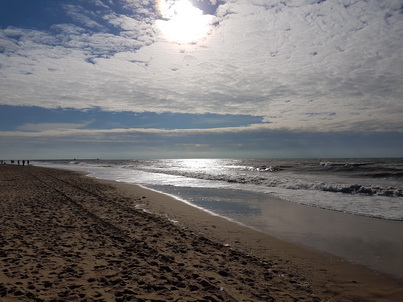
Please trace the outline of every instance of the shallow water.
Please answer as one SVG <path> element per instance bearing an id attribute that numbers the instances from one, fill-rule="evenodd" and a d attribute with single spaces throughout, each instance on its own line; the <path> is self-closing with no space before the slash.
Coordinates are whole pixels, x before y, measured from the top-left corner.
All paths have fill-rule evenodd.
<path id="1" fill-rule="evenodd" d="M 393 221 L 350 214 L 301 205 L 268 196 L 262 193 L 254 193 L 230 189 L 189 188 L 185 187 L 161 186 L 151 186 L 152 189 L 178 197 L 194 205 L 282 239 L 324 252 L 341 257 L 352 263 L 362 265 L 376 271 L 382 272 L 403 280 L 403 231 L 403 221 Z"/>

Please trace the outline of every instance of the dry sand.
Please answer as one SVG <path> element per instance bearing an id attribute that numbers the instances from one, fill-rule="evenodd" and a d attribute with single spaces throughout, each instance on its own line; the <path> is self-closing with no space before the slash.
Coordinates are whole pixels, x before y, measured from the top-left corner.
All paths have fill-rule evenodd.
<path id="1" fill-rule="evenodd" d="M 401 283 L 357 266 L 351 265 L 329 255 L 317 253 L 277 239 L 189 206 L 167 196 L 136 186 L 95 180 L 74 172 L 34 167 L 3 165 L 0 169 L 0 301 L 403 301 L 403 289 Z"/>

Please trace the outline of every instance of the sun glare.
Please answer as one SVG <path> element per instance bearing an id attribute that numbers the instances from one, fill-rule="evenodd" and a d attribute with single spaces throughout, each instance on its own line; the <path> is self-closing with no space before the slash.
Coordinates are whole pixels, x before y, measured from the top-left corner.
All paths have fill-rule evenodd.
<path id="1" fill-rule="evenodd" d="M 182 44 L 194 43 L 203 38 L 208 34 L 213 16 L 209 15 L 204 15 L 201 10 L 193 6 L 189 0 L 159 0 L 158 6 L 163 20 L 157 20 L 156 24 L 158 28 L 167 40 Z"/>

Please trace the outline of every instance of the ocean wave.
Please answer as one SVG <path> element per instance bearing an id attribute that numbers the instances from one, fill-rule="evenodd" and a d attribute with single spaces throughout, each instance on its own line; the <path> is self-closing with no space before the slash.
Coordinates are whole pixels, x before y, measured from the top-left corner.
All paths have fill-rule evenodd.
<path id="1" fill-rule="evenodd" d="M 364 160 L 358 161 L 270 160 L 215 160 L 211 161 L 159 160 L 136 161 L 120 160 L 78 160 L 74 161 L 68 160 L 52 161 L 56 166 L 67 165 L 71 169 L 81 171 L 91 171 L 94 177 L 147 185 L 160 184 L 169 186 L 188 187 L 225 188 L 270 194 L 291 202 L 322 208 L 355 214 L 386 219 L 403 220 L 403 187 L 399 178 L 391 178 L 387 176 L 403 173 L 403 161 L 399 159 L 386 161 L 375 160 L 365 165 L 356 165 L 355 163 L 364 163 Z M 321 166 L 320 162 L 329 164 Z"/>
<path id="2" fill-rule="evenodd" d="M 320 165 L 326 167 L 358 167 L 368 165 L 367 163 L 349 162 L 320 162 Z"/>
<path id="3" fill-rule="evenodd" d="M 147 169 L 148 172 L 161 173 L 172 175 L 194 178 L 206 180 L 227 182 L 232 183 L 247 184 L 251 184 L 269 187 L 278 187 L 293 190 L 315 190 L 338 193 L 357 195 L 395 197 L 403 197 L 403 188 L 388 186 L 376 186 L 356 184 L 348 184 L 330 183 L 314 181 L 310 181 L 305 179 L 300 179 L 293 177 L 282 177 L 277 174 L 272 177 L 263 177 L 259 175 L 245 175 L 247 174 L 238 175 L 218 174 L 214 175 L 206 173 L 179 171 L 173 170 L 165 171 L 161 170 Z"/>

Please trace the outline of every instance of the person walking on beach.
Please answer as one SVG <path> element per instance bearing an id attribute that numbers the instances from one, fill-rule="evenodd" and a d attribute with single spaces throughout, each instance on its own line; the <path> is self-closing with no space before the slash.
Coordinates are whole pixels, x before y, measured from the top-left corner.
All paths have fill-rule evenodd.
<path id="1" fill-rule="evenodd" d="M 25 160 L 23 160 L 22 163 L 23 166 L 25 166 Z"/>

